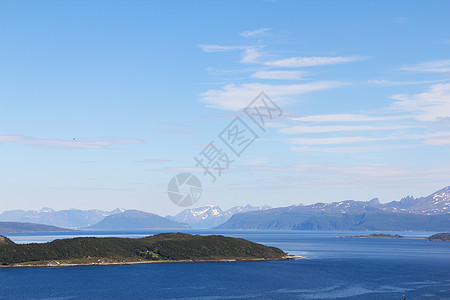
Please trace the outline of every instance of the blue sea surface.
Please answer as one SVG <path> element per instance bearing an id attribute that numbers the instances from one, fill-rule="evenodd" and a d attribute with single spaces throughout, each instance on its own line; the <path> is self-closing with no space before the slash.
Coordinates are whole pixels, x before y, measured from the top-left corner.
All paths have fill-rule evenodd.
<path id="1" fill-rule="evenodd" d="M 289 261 L 230 262 L 210 263 L 173 263 L 103 266 L 85 266 L 61 268 L 10 268 L 0 269 L 0 299 L 206 299 L 403 299 L 404 294 L 408 299 L 450 299 L 450 242 L 438 242 L 410 239 L 340 239 L 335 236 L 369 233 L 347 232 L 262 231 L 214 230 L 183 230 L 183 232 L 199 234 L 221 234 L 234 237 L 240 237 L 256 242 L 278 247 L 291 254 L 303 255 L 308 258 Z M 68 238 L 76 236 L 104 236 L 141 237 L 169 230 L 130 230 L 126 231 L 98 231 L 44 234 L 7 234 L 9 238 L 18 243 L 43 242 L 59 238 Z M 428 236 L 434 233 L 413 233 L 400 233 L 405 236 Z"/>

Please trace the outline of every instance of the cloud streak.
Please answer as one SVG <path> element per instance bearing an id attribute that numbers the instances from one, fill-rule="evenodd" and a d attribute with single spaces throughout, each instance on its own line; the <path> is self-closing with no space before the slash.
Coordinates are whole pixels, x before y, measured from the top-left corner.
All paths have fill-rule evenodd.
<path id="1" fill-rule="evenodd" d="M 205 45 L 198 45 L 203 51 L 208 53 L 221 52 L 237 51 L 238 50 L 242 51 L 242 56 L 240 62 L 244 64 L 254 63 L 258 63 L 260 59 L 263 55 L 261 52 L 260 47 L 252 46 L 226 46 L 211 44 Z"/>
<path id="2" fill-rule="evenodd" d="M 446 135 L 448 136 L 441 136 L 428 138 L 424 140 L 424 144 L 435 146 L 437 146 L 450 145 L 450 135 Z"/>
<path id="3" fill-rule="evenodd" d="M 388 116 L 384 115 L 380 116 L 371 116 L 363 114 L 325 114 L 323 115 L 312 115 L 308 116 L 296 117 L 292 118 L 293 121 L 306 122 L 324 123 L 329 122 L 366 122 L 379 121 L 398 120 L 410 118 L 410 116 Z"/>
<path id="4" fill-rule="evenodd" d="M 245 46 L 225 46 L 210 44 L 206 44 L 208 45 L 199 45 L 199 46 L 202 50 L 203 51 L 208 53 L 221 52 L 225 52 L 237 50 L 241 50 L 245 49 Z"/>
<path id="5" fill-rule="evenodd" d="M 337 125 L 333 126 L 294 126 L 286 128 L 280 129 L 279 132 L 287 134 L 291 134 L 314 133 L 322 133 L 339 132 L 346 131 L 350 132 L 355 131 L 380 131 L 401 130 L 413 128 L 418 126 L 405 126 L 401 125 L 397 126 L 377 126 L 359 125 L 355 126 L 341 125 Z"/>
<path id="6" fill-rule="evenodd" d="M 397 139 L 392 137 L 370 137 L 358 136 L 356 137 L 350 136 L 346 137 L 339 137 L 317 138 L 291 138 L 287 140 L 292 144 L 309 145 L 329 145 L 346 144 L 355 143 L 368 142 L 383 141 Z"/>
<path id="7" fill-rule="evenodd" d="M 249 37 L 253 37 L 263 35 L 267 33 L 267 32 L 271 30 L 270 28 L 260 28 L 262 29 L 250 30 L 244 31 L 238 34 L 240 35 L 247 38 Z"/>
<path id="8" fill-rule="evenodd" d="M 352 62 L 364 60 L 365 58 L 359 56 L 337 57 L 316 56 L 314 57 L 294 57 L 283 59 L 265 62 L 265 65 L 275 67 L 283 67 L 294 68 L 309 67 L 318 66 L 339 64 Z"/>
<path id="9" fill-rule="evenodd" d="M 405 67 L 401 69 L 407 71 L 422 72 L 444 73 L 450 72 L 450 60 L 441 60 L 437 61 L 432 61 L 419 64 Z"/>
<path id="10" fill-rule="evenodd" d="M 412 112 L 417 120 L 431 122 L 437 122 L 448 119 L 450 118 L 450 83 L 432 85 L 428 90 L 423 93 L 411 95 L 401 94 L 393 95 L 389 98 L 396 100 L 396 101 L 392 106 L 393 109 L 407 112 Z"/>
<path id="11" fill-rule="evenodd" d="M 261 57 L 262 59 L 263 55 L 257 47 L 246 47 L 242 55 L 241 61 L 240 62 L 245 64 L 254 63 L 258 63 Z"/>
<path id="12" fill-rule="evenodd" d="M 301 80 L 305 77 L 304 76 L 308 74 L 308 72 L 300 71 L 288 71 L 274 70 L 272 71 L 260 71 L 254 72 L 251 76 L 252 78 L 263 79 L 288 80 Z"/>
<path id="13" fill-rule="evenodd" d="M 345 82 L 327 81 L 325 82 L 314 82 L 302 84 L 279 85 L 275 85 L 256 83 L 232 84 L 227 85 L 219 89 L 212 89 L 202 93 L 200 101 L 204 103 L 207 106 L 212 108 L 228 110 L 239 110 L 246 107 L 261 91 L 265 92 L 271 97 L 276 98 L 276 101 L 286 101 L 288 97 L 299 95 L 310 92 L 323 90 L 341 87 L 346 84 Z"/>

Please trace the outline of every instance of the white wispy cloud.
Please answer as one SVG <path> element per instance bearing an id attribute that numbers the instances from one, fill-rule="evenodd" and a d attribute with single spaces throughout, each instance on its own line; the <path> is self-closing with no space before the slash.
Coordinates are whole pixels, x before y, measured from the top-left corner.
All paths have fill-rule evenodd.
<path id="1" fill-rule="evenodd" d="M 359 56 L 350 56 L 344 57 L 340 56 L 336 57 L 324 56 L 314 56 L 310 57 L 294 57 L 283 59 L 265 62 L 265 65 L 275 67 L 296 67 L 294 68 L 303 67 L 307 67 L 329 65 L 347 63 L 351 62 L 360 61 L 366 59 L 366 58 Z"/>
<path id="2" fill-rule="evenodd" d="M 211 44 L 205 45 L 199 45 L 202 51 L 210 53 L 218 52 L 222 52 L 237 51 L 237 50 L 242 51 L 242 57 L 240 61 L 242 63 L 248 64 L 249 63 L 255 63 L 259 62 L 259 60 L 263 55 L 261 51 L 260 47 L 252 46 L 244 46 L 240 45 L 232 46 L 227 46 Z"/>
<path id="3" fill-rule="evenodd" d="M 118 144 L 144 144 L 145 142 L 139 139 L 120 138 L 104 139 L 99 140 L 79 139 L 73 139 L 67 140 L 63 139 L 41 138 L 32 137 L 23 135 L 17 135 L 7 134 L 5 135 L 0 135 L 0 144 L 7 143 L 12 143 L 28 145 L 41 148 L 64 149 L 97 149 L 106 148 Z"/>
<path id="4" fill-rule="evenodd" d="M 372 134 L 366 135 L 353 136 L 353 130 L 348 131 L 349 134 L 342 136 L 326 136 L 304 137 L 298 137 L 288 138 L 286 142 L 293 144 L 305 146 L 319 146 L 347 144 L 351 144 L 386 141 L 404 141 L 408 140 L 422 142 L 429 145 L 445 145 L 449 142 L 448 133 L 445 132 L 425 131 L 418 132 L 414 131 L 407 131 L 408 127 L 398 126 L 392 125 L 390 131 L 388 126 L 386 126 L 386 130 L 371 131 Z M 313 133 L 328 133 L 326 132 L 310 132 Z M 419 127 L 421 126 L 412 126 L 409 128 Z M 401 129 L 394 130 L 397 126 Z M 388 130 L 389 134 L 386 133 Z M 299 150 L 298 148 L 294 150 Z"/>
<path id="5" fill-rule="evenodd" d="M 245 37 L 253 37 L 263 35 L 267 33 L 267 32 L 271 30 L 270 28 L 259 28 L 261 29 L 251 30 L 244 31 L 238 34 L 242 36 Z"/>
<path id="6" fill-rule="evenodd" d="M 408 116 L 403 116 L 393 115 L 395 116 L 379 115 L 373 116 L 362 114 L 324 114 L 322 115 L 312 115 L 308 116 L 296 117 L 292 118 L 293 121 L 322 123 L 329 122 L 365 122 L 378 121 L 397 120 L 411 118 Z"/>
<path id="7" fill-rule="evenodd" d="M 447 81 L 449 81 L 450 79 L 443 79 L 442 80 L 438 80 L 418 81 L 402 81 L 382 80 L 369 80 L 368 83 L 371 84 L 382 86 L 392 86 L 411 85 L 431 84 Z"/>
<path id="8" fill-rule="evenodd" d="M 450 135 L 446 135 L 448 136 L 441 136 L 428 138 L 424 140 L 424 144 L 436 146 L 449 145 L 450 145 Z"/>
<path id="9" fill-rule="evenodd" d="M 348 136 L 346 137 L 337 137 L 315 138 L 303 138 L 299 137 L 295 138 L 288 138 L 288 142 L 293 144 L 308 145 L 327 145 L 348 144 L 353 143 L 370 142 L 383 141 L 397 139 L 393 137 L 376 137 L 354 136 Z"/>
<path id="10" fill-rule="evenodd" d="M 423 93 L 411 95 L 399 94 L 391 96 L 391 98 L 397 101 L 392 106 L 393 109 L 409 112 L 413 112 L 415 117 L 420 121 L 432 121 L 437 122 L 448 119 L 450 118 L 450 83 L 442 83 L 440 84 L 432 85 L 428 90 Z"/>
<path id="11" fill-rule="evenodd" d="M 450 72 L 450 60 L 440 60 L 436 61 L 432 61 L 410 66 L 403 67 L 402 70 L 408 71 L 425 72 L 445 73 Z"/>
<path id="12" fill-rule="evenodd" d="M 265 79 L 290 80 L 300 80 L 304 78 L 308 73 L 309 72 L 301 71 L 290 71 L 274 70 L 272 71 L 260 71 L 254 72 L 251 76 L 252 78 Z"/>
<path id="13" fill-rule="evenodd" d="M 245 49 L 245 46 L 227 46 L 211 44 L 206 44 L 208 45 L 199 45 L 200 48 L 205 52 L 225 52 L 237 50 L 241 50 Z"/>
<path id="14" fill-rule="evenodd" d="M 255 63 L 259 62 L 259 59 L 263 57 L 263 55 L 258 47 L 246 47 L 242 55 L 241 63 Z"/>
<path id="15" fill-rule="evenodd" d="M 294 126 L 280 129 L 279 132 L 287 134 L 291 134 L 314 133 L 325 133 L 347 131 L 347 132 L 360 131 L 372 131 L 401 130 L 408 129 L 416 127 L 416 126 L 397 125 L 393 126 L 381 126 L 383 125 L 378 126 L 360 125 L 355 126 L 341 125 L 337 125 L 333 126 Z"/>
<path id="16" fill-rule="evenodd" d="M 300 152 L 323 153 L 328 153 L 335 154 L 339 153 L 343 154 L 364 153 L 376 152 L 378 153 L 382 151 L 390 151 L 395 149 L 406 148 L 408 145 L 397 145 L 389 146 L 377 145 L 376 147 L 372 146 L 334 146 L 336 147 L 330 146 L 325 147 L 317 146 L 318 147 L 312 146 L 300 146 L 290 147 L 290 151 Z"/>
<path id="17" fill-rule="evenodd" d="M 231 110 L 239 110 L 246 107 L 261 91 L 265 92 L 276 101 L 286 101 L 288 97 L 315 91 L 330 89 L 340 87 L 346 84 L 344 82 L 329 81 L 325 82 L 314 82 L 302 84 L 280 85 L 275 85 L 256 83 L 232 84 L 227 85 L 220 89 L 212 89 L 202 93 L 200 101 L 204 103 L 209 107 L 218 109 Z"/>

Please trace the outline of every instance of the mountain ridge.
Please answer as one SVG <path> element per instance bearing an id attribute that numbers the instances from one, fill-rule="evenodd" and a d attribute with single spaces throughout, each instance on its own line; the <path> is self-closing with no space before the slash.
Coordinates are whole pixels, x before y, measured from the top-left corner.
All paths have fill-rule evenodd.
<path id="1" fill-rule="evenodd" d="M 216 227 L 218 229 L 263 229 L 308 230 L 413 230 L 435 231 L 442 230 L 450 231 L 450 187 L 446 187 L 425 197 L 417 198 L 409 196 L 401 200 L 382 204 L 377 198 L 367 201 L 344 200 L 339 202 L 319 203 L 303 206 L 293 206 L 276 208 L 264 211 L 235 214 L 226 222 Z"/>
<path id="2" fill-rule="evenodd" d="M 66 228 L 64 228 L 48 225 L 39 224 L 27 222 L 0 222 L 0 233 L 11 233 L 34 232 L 67 232 L 74 231 L 74 230 Z"/>
<path id="3" fill-rule="evenodd" d="M 257 226 L 255 227 L 285 228 L 290 215 L 296 213 L 299 220 L 303 220 L 307 217 L 316 219 L 308 221 L 320 225 L 308 225 L 297 223 L 291 225 L 296 227 L 327 228 L 331 226 L 322 224 L 318 220 L 324 221 L 324 215 L 330 215 L 328 222 L 345 222 L 342 218 L 335 219 L 345 213 L 350 220 L 358 214 L 379 212 L 378 216 L 369 214 L 373 218 L 379 218 L 382 212 L 385 218 L 389 219 L 391 214 L 438 215 L 450 213 L 450 186 L 447 186 L 425 197 L 415 198 L 411 196 L 405 197 L 398 201 L 393 201 L 386 203 L 381 203 L 377 197 L 367 201 L 346 200 L 327 203 L 318 203 L 307 205 L 297 205 L 273 208 L 267 205 L 259 206 L 236 206 L 224 211 L 217 205 L 205 205 L 200 207 L 186 209 L 174 216 L 163 217 L 155 214 L 134 210 L 135 220 L 128 215 L 129 226 L 124 223 L 119 224 L 125 228 L 130 228 L 131 224 L 138 225 L 140 229 L 144 226 L 167 228 L 185 228 L 189 226 L 193 228 L 225 228 L 229 226 L 235 228 L 246 227 L 244 219 L 247 217 L 251 218 L 253 213 L 267 218 L 267 214 L 272 214 L 273 224 Z M 17 222 L 26 222 L 66 228 L 83 228 L 92 229 L 99 228 L 96 224 L 100 223 L 106 218 L 130 211 L 123 209 L 116 209 L 112 211 L 107 211 L 95 209 L 88 210 L 70 209 L 58 211 L 45 207 L 40 210 L 16 210 L 6 211 L 0 214 L 0 221 Z M 148 219 L 145 224 L 138 221 L 144 213 Z M 230 225 L 229 220 L 240 224 Z M 113 229 L 112 223 L 105 228 Z M 419 221 L 428 218 L 417 217 Z M 286 220 L 281 219 L 286 214 Z M 125 222 L 124 218 L 121 222 Z"/>
<path id="4" fill-rule="evenodd" d="M 253 206 L 249 205 L 243 206 L 235 206 L 231 208 L 224 211 L 217 205 L 206 205 L 199 207 L 186 209 L 174 216 L 166 216 L 170 219 L 179 222 L 187 223 L 193 228 L 210 228 L 215 227 L 225 222 L 232 217 L 235 213 L 242 213 L 252 211 L 266 210 L 272 208 L 268 205 L 258 206 Z"/>
<path id="5" fill-rule="evenodd" d="M 106 217 L 101 221 L 97 223 L 85 228 L 88 229 L 135 229 L 139 228 L 143 229 L 148 228 L 189 228 L 189 225 L 182 223 L 177 222 L 163 217 L 156 214 L 146 212 L 138 210 L 127 210 L 121 213 L 112 215 Z"/>
<path id="6" fill-rule="evenodd" d="M 107 216 L 126 211 L 124 209 L 118 208 L 111 211 L 100 210 L 98 209 L 82 210 L 73 208 L 59 211 L 44 206 L 41 210 L 15 210 L 5 211 L 0 214 L 0 221 L 9 222 L 27 222 L 53 226 L 76 229 L 90 226 L 102 220 Z"/>

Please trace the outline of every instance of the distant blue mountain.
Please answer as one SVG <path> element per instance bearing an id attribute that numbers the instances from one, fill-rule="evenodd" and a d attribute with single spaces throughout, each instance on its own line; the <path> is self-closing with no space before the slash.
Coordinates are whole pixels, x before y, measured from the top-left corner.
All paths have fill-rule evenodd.
<path id="1" fill-rule="evenodd" d="M 426 197 L 417 198 L 409 197 L 405 198 L 400 201 L 394 201 L 383 205 L 376 198 L 369 201 L 355 201 L 351 200 L 328 203 L 317 203 L 312 205 L 283 207 L 261 211 L 255 211 L 234 215 L 226 222 L 215 228 L 222 229 L 263 229 L 306 230 L 390 230 L 405 231 L 409 230 L 418 231 L 450 231 L 450 187 L 446 187 Z"/>
<path id="2" fill-rule="evenodd" d="M 171 228 L 175 229 L 182 228 L 189 228 L 189 225 L 171 220 L 167 218 L 162 217 L 158 215 L 137 210 L 128 210 L 121 213 L 108 216 L 98 223 L 88 227 L 87 229 L 102 229 L 106 230 L 111 229 L 135 229 L 139 228 L 143 229 L 152 228 Z"/>
<path id="3" fill-rule="evenodd" d="M 32 232 L 65 232 L 74 231 L 70 229 L 46 225 L 32 223 L 22 222 L 0 222 L 0 233 L 9 233 Z"/>
<path id="4" fill-rule="evenodd" d="M 0 221 L 19 222 L 28 222 L 68 228 L 83 228 L 97 223 L 102 220 L 107 216 L 123 212 L 123 209 L 116 209 L 112 211 L 106 211 L 93 209 L 91 210 L 83 210 L 73 209 L 56 211 L 50 208 L 44 208 L 38 211 L 36 210 L 16 210 L 6 211 L 0 214 Z"/>

